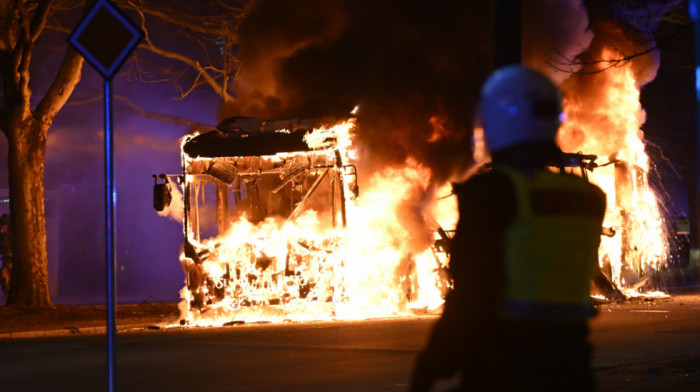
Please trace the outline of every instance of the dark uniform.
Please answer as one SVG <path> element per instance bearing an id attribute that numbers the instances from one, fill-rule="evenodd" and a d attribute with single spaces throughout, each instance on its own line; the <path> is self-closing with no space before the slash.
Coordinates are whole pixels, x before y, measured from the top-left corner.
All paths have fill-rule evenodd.
<path id="1" fill-rule="evenodd" d="M 461 371 L 463 390 L 485 390 L 589 391 L 594 389 L 590 366 L 587 320 L 594 314 L 589 295 L 591 275 L 596 261 L 605 206 L 605 195 L 599 188 L 576 176 L 552 173 L 547 168 L 557 156 L 558 150 L 553 143 L 538 142 L 515 147 L 493 157 L 493 169 L 454 187 L 459 201 L 460 220 L 452 244 L 449 270 L 455 287 L 447 296 L 442 317 L 434 327 L 428 345 L 417 361 L 411 391 L 429 390 L 432 381 Z"/>

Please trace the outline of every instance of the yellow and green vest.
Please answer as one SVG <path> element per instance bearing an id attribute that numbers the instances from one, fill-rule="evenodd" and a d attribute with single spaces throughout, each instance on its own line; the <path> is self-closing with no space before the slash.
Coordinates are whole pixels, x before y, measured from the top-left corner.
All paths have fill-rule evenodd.
<path id="1" fill-rule="evenodd" d="M 527 175 L 509 167 L 494 165 L 494 169 L 509 177 L 514 187 L 517 201 L 517 216 L 507 230 L 505 240 L 506 302 L 503 309 L 505 317 L 511 319 L 545 319 L 568 320 L 586 319 L 594 314 L 590 298 L 590 284 L 599 248 L 602 222 L 605 208 L 605 195 L 599 188 L 574 175 L 559 174 L 543 169 Z"/>

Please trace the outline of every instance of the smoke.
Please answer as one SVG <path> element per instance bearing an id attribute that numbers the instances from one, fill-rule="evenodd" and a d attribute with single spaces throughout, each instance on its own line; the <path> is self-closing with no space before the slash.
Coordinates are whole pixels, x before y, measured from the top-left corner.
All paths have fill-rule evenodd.
<path id="1" fill-rule="evenodd" d="M 172 181 L 169 177 L 166 176 L 170 191 L 170 194 L 172 198 L 169 205 L 165 207 L 162 211 L 158 211 L 157 214 L 162 217 L 170 218 L 179 223 L 182 223 L 184 219 L 184 205 L 183 196 L 182 192 L 177 184 Z"/>
<path id="2" fill-rule="evenodd" d="M 256 0 L 241 27 L 239 56 L 243 65 L 238 74 L 236 100 L 222 108 L 220 118 L 238 115 L 275 119 L 301 117 L 345 116 L 359 104 L 355 144 L 358 148 L 361 187 L 373 174 L 414 161 L 430 169 L 430 186 L 461 179 L 473 164 L 471 148 L 472 120 L 481 84 L 490 72 L 492 1 L 448 1 L 437 4 L 418 0 L 393 0 L 385 1 L 305 0 L 293 2 Z M 538 0 L 523 2 L 523 63 L 547 74 L 567 89 L 595 92 L 596 85 L 571 76 L 580 71 L 587 74 L 592 66 L 586 64 L 601 58 L 603 46 L 612 44 L 621 54 L 640 53 L 650 47 L 650 32 L 641 32 L 636 26 L 644 19 L 643 10 L 621 2 L 570 0 Z M 644 64 L 658 62 L 654 54 L 647 54 L 633 59 L 638 81 L 652 80 L 655 68 Z M 647 16 L 659 16 L 659 9 L 652 6 Z M 430 195 L 425 194 L 415 197 L 414 204 Z M 635 11 L 628 14 L 625 7 Z"/>
<path id="3" fill-rule="evenodd" d="M 628 66 L 638 89 L 655 79 L 660 63 L 660 54 L 653 36 L 654 30 L 659 26 L 659 19 L 680 2 L 663 0 L 643 2 L 629 0 L 615 3 L 599 2 L 587 2 L 587 9 L 591 19 L 590 28 L 595 35 L 586 51 L 578 55 L 577 62 L 582 66 L 577 74 L 573 74 L 560 85 L 565 94 L 565 99 L 575 113 L 568 113 L 575 116 L 578 122 L 599 125 L 585 130 L 578 128 L 565 126 L 561 132 L 566 134 L 567 144 L 561 147 L 571 149 L 590 148 L 591 143 L 605 147 L 596 153 L 607 155 L 614 153 L 627 143 L 624 128 L 620 126 L 620 120 L 613 116 L 616 112 L 609 111 L 605 101 L 601 99 L 601 91 L 606 91 L 612 87 L 621 88 L 613 78 L 615 72 Z M 646 121 L 646 114 L 639 103 L 635 103 L 639 107 L 634 122 L 639 128 Z"/>
<path id="4" fill-rule="evenodd" d="M 654 50 L 656 43 L 652 35 L 659 26 L 661 18 L 680 3 L 680 0 L 655 0 L 649 1 L 627 0 L 613 2 L 588 0 L 536 0 L 523 3 L 523 63 L 549 76 L 557 83 L 561 83 L 572 75 L 580 71 L 585 74 L 598 71 L 610 63 L 602 63 L 598 61 L 606 58 L 631 59 L 636 79 L 641 86 L 655 78 L 659 60 L 658 51 Z M 610 49 L 614 52 L 607 56 L 603 52 L 604 47 Z"/>
<path id="5" fill-rule="evenodd" d="M 443 1 L 438 5 L 423 1 L 345 1 L 309 0 L 290 2 L 260 0 L 255 2 L 241 28 L 240 55 L 243 65 L 238 77 L 237 102 L 222 109 L 222 116 L 249 115 L 265 118 L 347 116 L 356 105 L 360 105 L 356 143 L 364 147 L 360 152 L 363 173 L 375 172 L 384 168 L 404 164 L 408 158 L 414 158 L 431 169 L 434 181 L 442 182 L 455 178 L 471 164 L 470 142 L 471 116 L 481 83 L 487 74 L 490 54 L 490 2 Z"/>
<path id="6" fill-rule="evenodd" d="M 588 29 L 589 19 L 585 8 L 581 0 L 537 0 L 523 2 L 523 17 L 522 60 L 524 64 L 547 75 L 558 84 L 580 69 L 580 65 L 573 62 L 576 57 L 588 48 L 593 38 L 593 32 Z"/>
<path id="7" fill-rule="evenodd" d="M 471 143 L 472 116 L 481 84 L 490 71 L 492 1 L 452 1 L 433 4 L 424 1 L 312 0 L 289 2 L 256 0 L 241 27 L 239 55 L 243 65 L 238 75 L 236 101 L 222 108 L 220 118 L 236 115 L 253 116 L 271 119 L 301 117 L 344 116 L 359 104 L 357 137 L 362 173 L 373 173 L 388 167 L 405 165 L 407 159 L 413 159 L 430 168 L 434 184 L 461 179 L 472 164 Z M 610 28 L 621 30 L 624 23 L 626 35 L 644 21 L 649 28 L 657 25 L 653 18 L 662 15 L 669 2 L 647 8 L 627 2 L 595 2 L 579 0 L 536 0 L 523 2 L 523 62 L 560 83 L 582 68 L 582 55 L 601 56 L 592 45 L 596 33 L 600 42 L 610 42 L 602 19 L 615 20 Z M 651 68 L 640 64 L 638 80 L 650 80 L 654 75 L 642 75 Z M 638 42 L 634 37 L 626 41 L 641 45 L 649 42 L 649 36 Z M 590 24 L 589 11 L 595 20 L 595 26 Z"/>
<path id="8" fill-rule="evenodd" d="M 635 79 L 639 86 L 643 86 L 655 78 L 659 66 L 660 56 L 653 34 L 659 26 L 661 19 L 680 4 L 681 0 L 653 0 L 647 1 L 627 0 L 612 2 L 586 1 L 586 6 L 591 22 L 589 27 L 595 36 L 588 49 L 578 57 L 578 62 L 583 64 L 582 74 L 600 73 L 607 68 L 630 64 L 635 75 Z M 605 61 L 611 59 L 616 61 Z"/>
<path id="9" fill-rule="evenodd" d="M 358 150 L 361 189 L 365 189 L 373 175 L 414 163 L 429 169 L 428 186 L 416 188 L 397 214 L 422 245 L 426 223 L 418 210 L 434 198 L 435 187 L 450 181 L 461 181 L 472 166 L 472 120 L 481 85 L 491 70 L 492 1 L 449 1 L 437 3 L 415 0 L 372 1 L 314 0 L 283 2 L 272 0 L 256 0 L 241 27 L 239 55 L 243 65 L 238 74 L 236 101 L 222 108 L 220 117 L 253 116 L 269 119 L 304 117 L 345 116 L 359 104 L 355 143 Z M 524 60 L 529 65 L 562 80 L 579 68 L 572 66 L 564 72 L 554 70 L 551 64 L 562 59 L 573 59 L 588 47 L 593 37 L 582 0 L 539 0 L 524 2 Z"/>

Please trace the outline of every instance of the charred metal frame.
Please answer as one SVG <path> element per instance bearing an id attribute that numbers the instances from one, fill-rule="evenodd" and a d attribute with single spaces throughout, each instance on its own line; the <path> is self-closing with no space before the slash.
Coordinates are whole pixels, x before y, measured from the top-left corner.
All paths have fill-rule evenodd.
<path id="1" fill-rule="evenodd" d="M 290 192 L 291 213 L 286 218 L 292 220 L 300 215 L 324 179 L 330 178 L 330 203 L 333 225 L 337 226 L 336 216 L 340 213 L 342 227 L 347 226 L 347 213 L 345 207 L 345 201 L 347 197 L 357 198 L 357 186 L 351 185 L 349 189 L 352 195 L 346 196 L 345 177 L 352 178 L 351 184 L 356 184 L 356 168 L 352 165 L 344 165 L 338 150 L 322 150 L 318 151 L 297 153 L 282 157 L 232 157 L 210 158 L 192 163 L 184 167 L 184 175 L 178 177 L 184 179 L 185 231 L 193 233 L 195 241 L 200 241 L 200 223 L 198 207 L 202 184 L 213 183 L 217 185 L 216 212 L 220 235 L 229 229 L 225 218 L 229 215 L 228 189 L 232 190 L 237 203 L 241 201 L 242 186 L 246 185 L 248 195 L 259 193 L 258 184 L 263 177 L 280 177 L 280 182 L 270 192 L 277 195 L 285 188 L 298 186 L 311 177 L 313 182 L 297 201 L 294 197 L 294 192 Z M 235 170 L 229 172 L 230 176 L 222 178 L 222 173 L 211 169 L 222 163 Z M 257 208 L 253 200 L 250 207 Z"/>
<path id="2" fill-rule="evenodd" d="M 189 306 L 204 311 L 208 305 L 224 299 L 226 290 L 210 279 L 202 264 L 212 257 L 214 261 L 220 256 L 209 254 L 217 249 L 203 240 L 223 236 L 244 213 L 249 222 L 256 224 L 271 216 L 279 216 L 287 220 L 298 218 L 308 209 L 315 209 L 330 227 L 343 228 L 347 226 L 348 218 L 345 206 L 346 200 L 358 197 L 357 172 L 355 166 L 345 163 L 333 134 L 326 135 L 318 146 L 311 148 L 301 138 L 316 128 L 303 120 L 290 127 L 280 128 L 278 121 L 273 124 L 250 118 L 242 118 L 220 124 L 216 130 L 204 134 L 188 136 L 182 141 L 182 175 L 155 175 L 154 206 L 159 211 L 169 203 L 169 187 L 176 182 L 183 191 L 184 216 L 183 220 L 184 244 L 184 257 L 181 261 L 186 274 L 186 283 L 191 296 Z M 235 285 L 245 277 L 233 261 L 225 263 L 225 274 L 222 279 Z M 283 269 L 272 273 L 277 278 L 299 280 L 298 265 L 288 259 Z M 262 304 L 243 295 L 239 300 L 234 300 L 236 306 Z M 297 295 L 301 298 L 313 287 L 305 283 L 299 285 Z M 268 297 L 262 303 L 283 303 L 288 293 L 283 297 Z M 205 199 L 215 195 L 215 208 L 200 209 L 206 205 Z M 289 243 L 290 249 L 308 246 L 304 244 Z M 254 261 L 254 264 L 271 262 L 264 257 Z M 260 271 L 267 270 L 267 266 L 261 266 Z"/>

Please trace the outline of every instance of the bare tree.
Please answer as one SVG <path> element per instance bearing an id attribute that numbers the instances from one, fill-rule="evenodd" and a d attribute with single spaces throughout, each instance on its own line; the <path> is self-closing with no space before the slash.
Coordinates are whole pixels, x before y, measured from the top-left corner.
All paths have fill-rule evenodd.
<path id="1" fill-rule="evenodd" d="M 35 107 L 31 107 L 32 93 L 30 86 L 31 73 L 30 69 L 36 41 L 45 29 L 49 14 L 56 9 L 67 9 L 69 5 L 59 1 L 45 0 L 41 1 L 11 0 L 2 2 L 0 6 L 0 69 L 3 86 L 3 106 L 0 115 L 0 125 L 8 141 L 9 149 L 8 159 L 11 223 L 13 230 L 13 266 L 8 304 L 23 306 L 47 306 L 51 304 L 48 285 L 44 191 L 44 163 L 47 135 L 56 115 L 69 98 L 80 79 L 83 60 L 73 49 L 67 48 L 64 58 L 50 87 Z"/>
<path id="2" fill-rule="evenodd" d="M 125 10 L 129 10 L 138 15 L 140 25 L 145 33 L 144 41 L 140 44 L 130 71 L 130 77 L 143 82 L 171 82 L 180 98 L 184 98 L 195 89 L 204 85 L 221 97 L 224 104 L 234 101 L 233 89 L 240 63 L 236 54 L 239 25 L 247 12 L 248 1 L 242 0 L 232 1 L 212 0 L 205 6 L 198 4 L 188 9 L 184 2 L 176 3 L 169 1 L 121 0 L 117 3 Z M 157 60 L 153 62 L 153 54 Z"/>
<path id="3" fill-rule="evenodd" d="M 73 48 L 66 47 L 63 60 L 50 87 L 33 108 L 31 102 L 37 102 L 30 87 L 32 60 L 35 54 L 36 43 L 42 34 L 67 33 L 73 28 L 62 25 L 64 15 L 74 15 L 85 7 L 85 0 L 5 0 L 0 3 L 0 68 L 3 91 L 0 113 L 0 126 L 8 141 L 9 148 L 8 161 L 11 223 L 13 230 L 13 267 L 8 305 L 38 307 L 51 305 L 48 283 L 44 194 L 44 165 L 47 135 L 55 117 L 68 100 L 81 78 L 83 59 Z M 168 81 L 173 83 L 179 97 L 184 98 L 198 86 L 208 86 L 226 102 L 233 101 L 232 87 L 239 64 L 235 56 L 238 24 L 245 14 L 246 2 L 211 0 L 207 2 L 174 2 L 169 1 L 119 0 L 117 5 L 132 15 L 147 34 L 134 60 L 130 61 L 125 76 L 139 82 L 155 82 Z"/>

